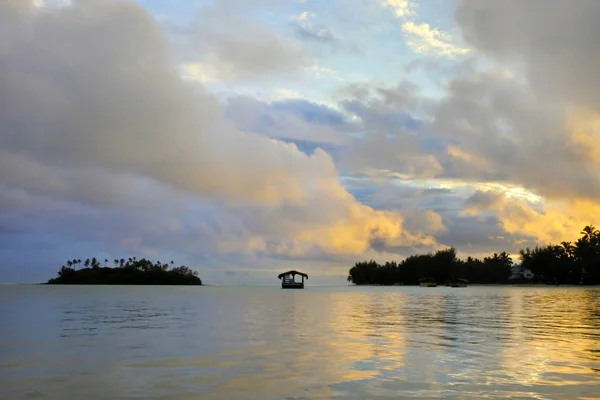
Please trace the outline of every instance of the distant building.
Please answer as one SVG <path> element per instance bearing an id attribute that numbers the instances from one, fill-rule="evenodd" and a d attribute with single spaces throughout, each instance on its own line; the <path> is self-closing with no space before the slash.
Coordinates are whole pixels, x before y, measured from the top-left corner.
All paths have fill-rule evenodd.
<path id="1" fill-rule="evenodd" d="M 516 265 L 512 267 L 512 274 L 509 279 L 513 280 L 514 279 L 520 279 L 529 280 L 533 279 L 535 275 L 530 269 L 522 267 L 521 265 Z"/>

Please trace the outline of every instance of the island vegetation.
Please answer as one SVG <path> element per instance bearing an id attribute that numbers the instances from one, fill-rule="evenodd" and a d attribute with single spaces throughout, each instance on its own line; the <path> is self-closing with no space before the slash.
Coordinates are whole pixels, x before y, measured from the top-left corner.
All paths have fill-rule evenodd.
<path id="1" fill-rule="evenodd" d="M 464 260 L 458 258 L 454 247 L 433 253 L 410 256 L 398 263 L 393 261 L 380 264 L 372 260 L 359 262 L 349 270 L 348 281 L 357 285 L 395 285 L 399 284 L 417 285 L 422 278 L 434 279 L 439 284 L 458 279 L 467 279 L 470 283 L 488 284 L 522 283 L 523 279 L 512 279 L 514 262 L 506 252 L 496 253 L 482 259 L 469 257 Z M 521 249 L 519 255 L 521 269 L 529 269 L 534 275 L 530 282 L 553 284 L 578 284 L 595 285 L 600 284 L 600 231 L 591 225 L 584 228 L 579 239 L 574 242 L 563 242 L 559 245 L 550 245 Z"/>
<path id="2" fill-rule="evenodd" d="M 69 260 L 58 272 L 58 277 L 49 280 L 46 284 L 75 284 L 98 285 L 202 285 L 202 281 L 198 276 L 197 272 L 185 266 L 174 267 L 174 262 L 167 263 L 153 262 L 144 258 L 139 260 L 135 257 L 126 259 L 114 259 L 114 267 L 108 267 L 109 259 L 104 259 L 104 266 L 94 257 L 83 262 L 83 268 L 77 269 L 82 263 L 81 259 Z"/>

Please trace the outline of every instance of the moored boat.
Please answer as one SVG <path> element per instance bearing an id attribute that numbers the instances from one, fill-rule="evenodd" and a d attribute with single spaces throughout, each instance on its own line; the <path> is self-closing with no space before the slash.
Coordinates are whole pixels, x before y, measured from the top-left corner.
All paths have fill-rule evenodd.
<path id="1" fill-rule="evenodd" d="M 450 287 L 467 287 L 468 281 L 468 280 L 460 278 L 458 278 L 450 282 Z"/>
<path id="2" fill-rule="evenodd" d="M 437 287 L 437 282 L 432 278 L 422 278 L 420 279 L 419 280 L 419 286 L 422 287 Z"/>

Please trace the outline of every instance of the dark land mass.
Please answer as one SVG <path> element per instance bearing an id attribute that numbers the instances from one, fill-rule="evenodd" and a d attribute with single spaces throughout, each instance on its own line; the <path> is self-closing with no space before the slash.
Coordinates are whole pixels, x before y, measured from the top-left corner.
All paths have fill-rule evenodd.
<path id="1" fill-rule="evenodd" d="M 530 270 L 535 277 L 526 280 L 519 276 L 513 277 L 513 260 L 506 252 L 496 253 L 482 259 L 469 257 L 465 260 L 459 259 L 454 248 L 442 250 L 432 254 L 413 255 L 398 263 L 394 261 L 380 264 L 372 260 L 359 262 L 349 270 L 348 281 L 357 285 L 418 285 L 422 278 L 441 284 L 462 279 L 475 284 L 500 284 L 541 283 L 553 285 L 600 285 L 600 231 L 590 225 L 585 227 L 581 233 L 583 235 L 575 242 L 563 242 L 559 245 L 550 244 L 546 246 L 522 249 L 519 253 L 521 270 Z"/>
<path id="2" fill-rule="evenodd" d="M 144 259 L 139 260 L 135 258 L 114 260 L 116 267 L 101 267 L 96 258 L 85 260 L 83 269 L 77 269 L 73 267 L 81 264 L 81 260 L 69 260 L 58 272 L 58 277 L 49 280 L 46 284 L 70 284 L 93 285 L 202 285 L 202 280 L 198 277 L 198 273 L 185 266 L 169 267 L 169 265 Z"/>

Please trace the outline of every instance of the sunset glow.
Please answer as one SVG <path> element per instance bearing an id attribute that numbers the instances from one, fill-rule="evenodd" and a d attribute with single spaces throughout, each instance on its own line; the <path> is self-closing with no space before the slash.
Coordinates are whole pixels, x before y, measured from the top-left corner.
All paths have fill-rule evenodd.
<path id="1" fill-rule="evenodd" d="M 95 256 L 103 260 L 132 254 L 181 262 L 198 271 L 205 282 L 217 284 L 274 283 L 275 272 L 296 265 L 323 283 L 344 281 L 348 268 L 359 259 L 396 259 L 453 246 L 464 256 L 504 251 L 517 255 L 519 248 L 576 239 L 584 226 L 600 222 L 600 82 L 596 77 L 600 62 L 597 37 L 600 2 L 554 1 L 540 13 L 540 2 L 513 0 L 356 0 L 321 2 L 309 0 L 185 0 L 174 2 L 155 0 L 68 1 L 62 0 L 0 0 L 0 254 L 0 282 L 35 282 L 45 280 L 67 259 Z"/>

